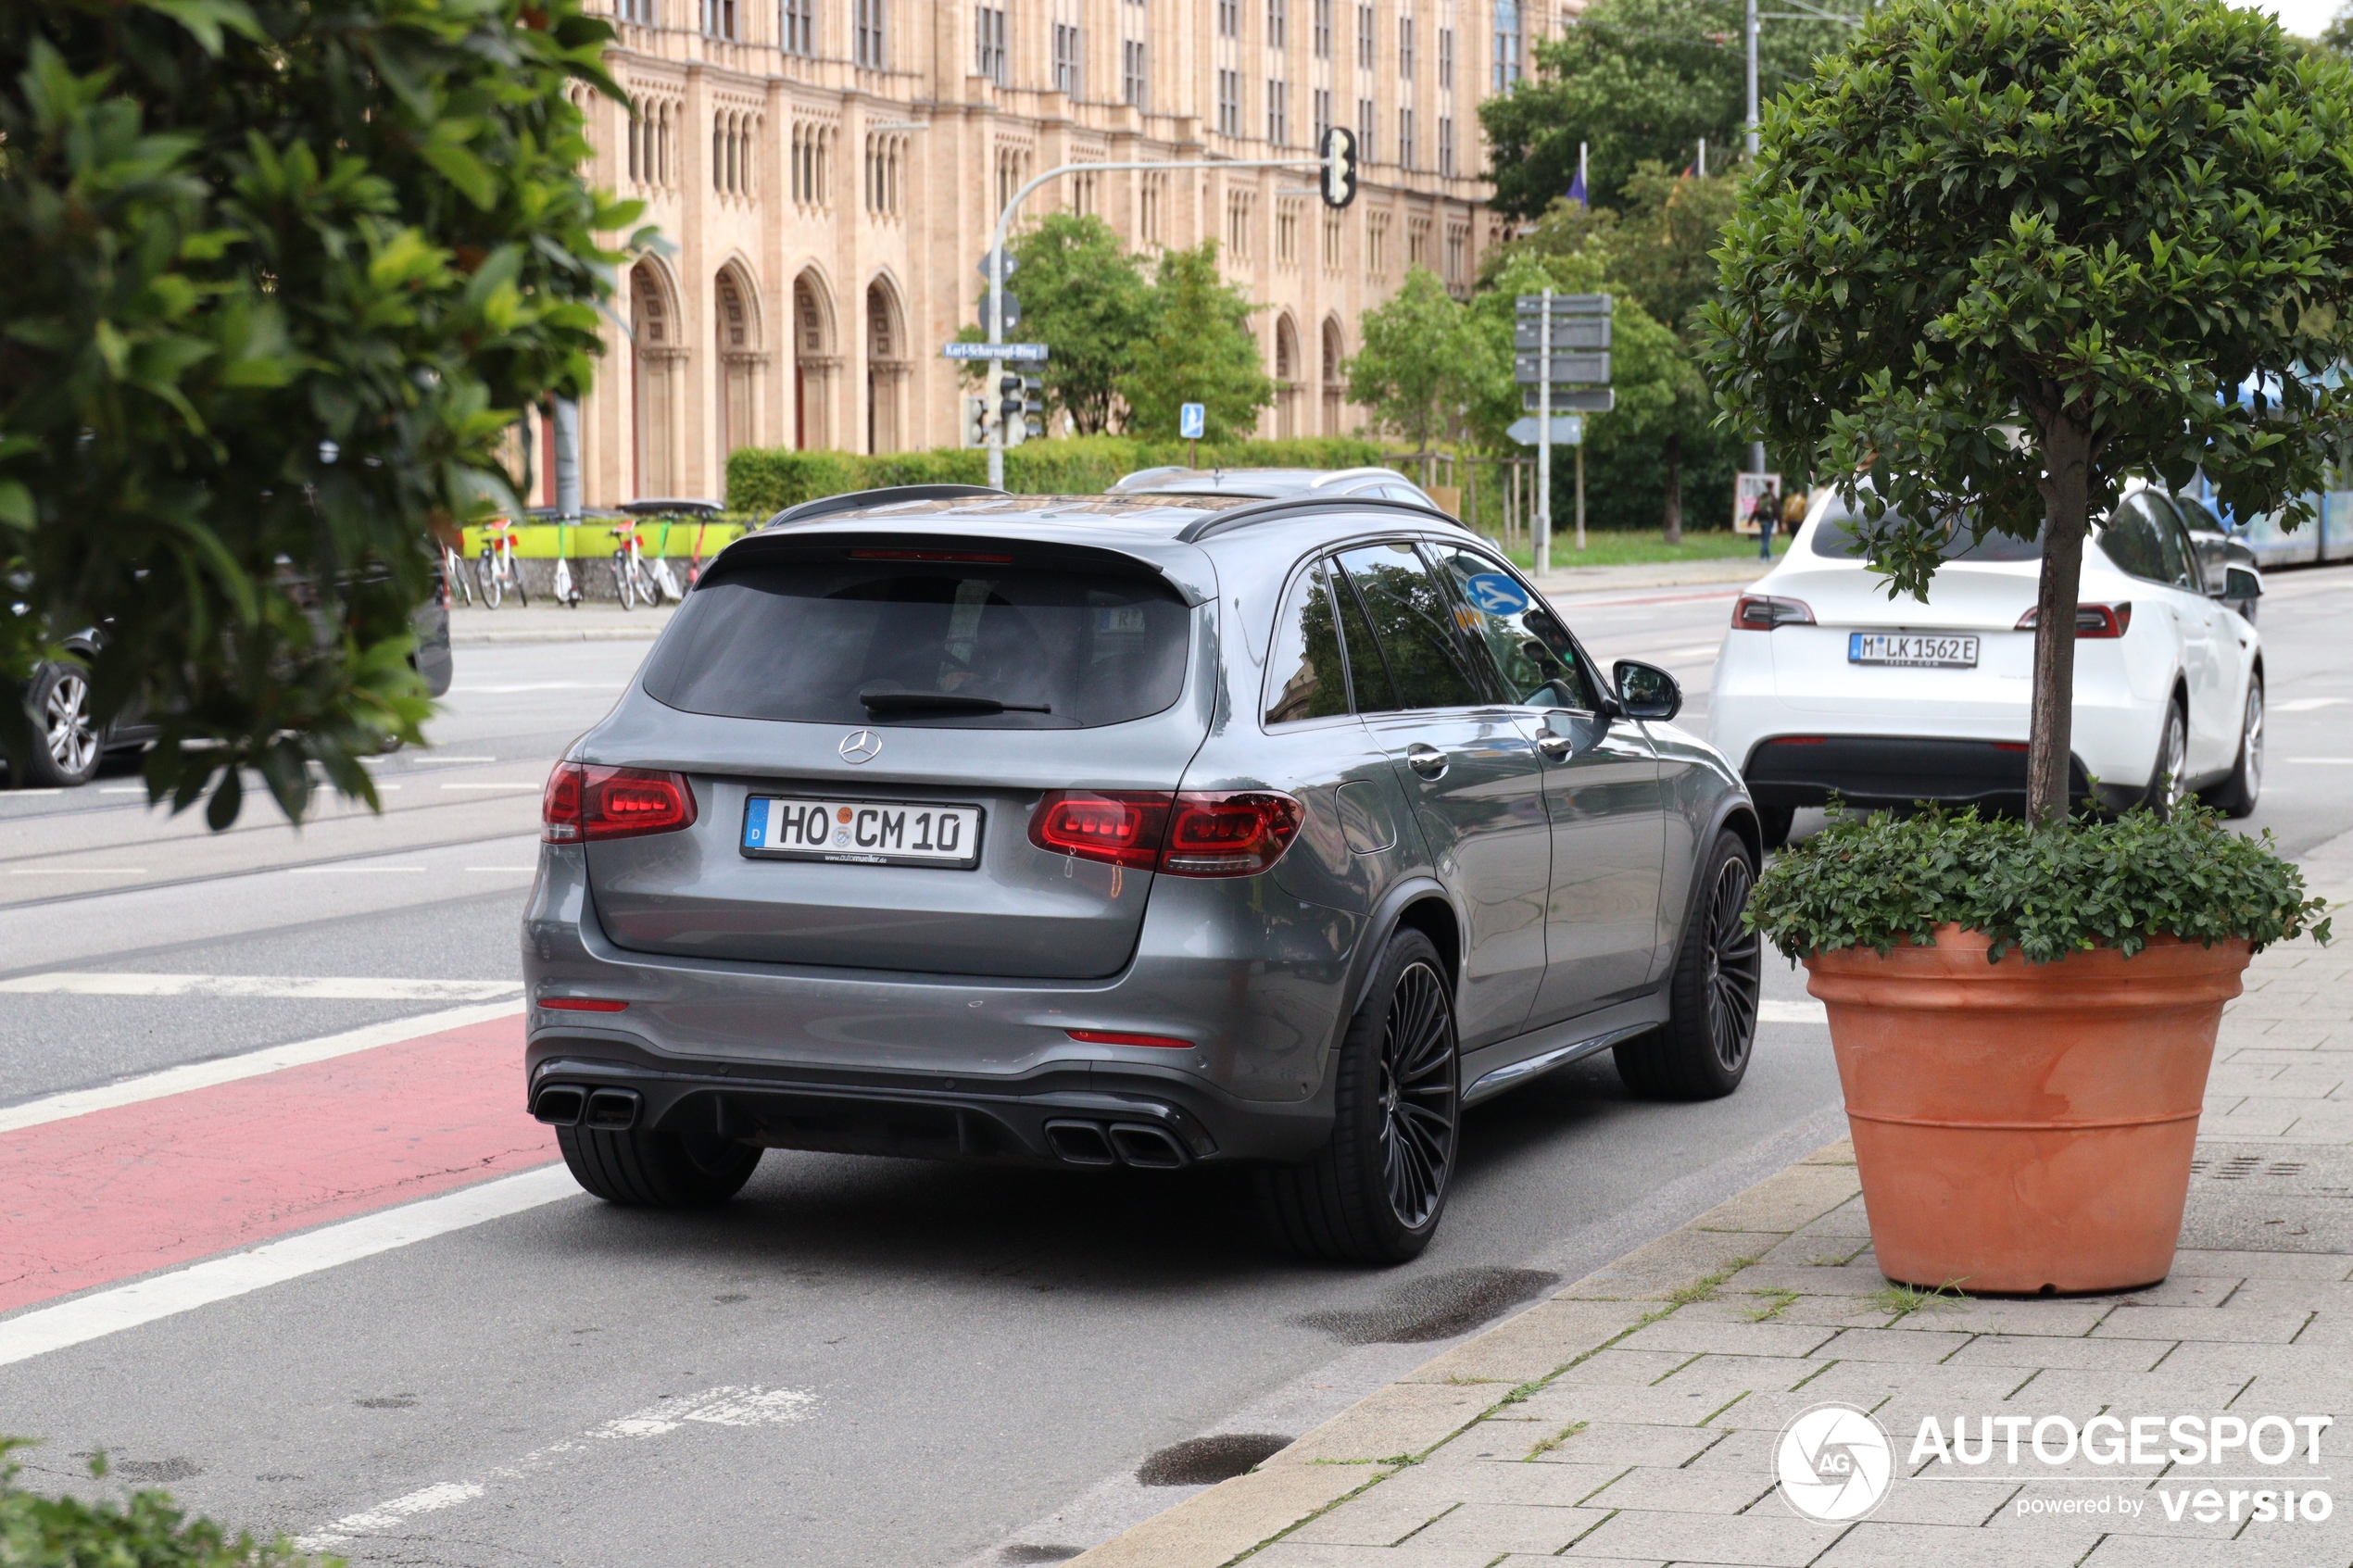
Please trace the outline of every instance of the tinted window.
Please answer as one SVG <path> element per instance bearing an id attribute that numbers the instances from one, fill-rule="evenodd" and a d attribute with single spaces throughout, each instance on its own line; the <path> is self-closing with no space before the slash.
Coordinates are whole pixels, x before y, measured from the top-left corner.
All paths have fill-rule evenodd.
<path id="1" fill-rule="evenodd" d="M 1356 589 L 1396 688 L 1398 706 L 1406 709 L 1475 706 L 1485 698 L 1472 673 L 1466 646 L 1454 633 L 1453 605 L 1409 544 L 1387 544 L 1344 551 L 1338 557 Z"/>
<path id="2" fill-rule="evenodd" d="M 2158 503 L 2145 491 L 2126 497 L 2118 507 L 2098 537 L 2101 550 L 2122 572 L 2154 582 L 2185 587 L 2194 585 L 2178 523 L 2168 507 L 2160 512 Z"/>
<path id="3" fill-rule="evenodd" d="M 1335 576 L 1331 583 L 1338 605 L 1355 709 L 1360 713 L 1391 712 L 1401 707 L 1383 654 L 1375 640 L 1359 600 L 1342 579 Z"/>
<path id="4" fill-rule="evenodd" d="M 2023 540 L 1990 531 L 1981 543 L 1973 538 L 1966 521 L 1957 520 L 1939 553 L 1943 559 L 1994 563 L 2040 560 L 2042 550 L 2040 539 Z M 1857 517 L 1840 502 L 1833 501 L 1814 533 L 1811 551 L 1818 556 L 1841 559 L 1863 559 L 1855 527 Z"/>
<path id="5" fill-rule="evenodd" d="M 1497 678 L 1507 700 L 1529 706 L 1589 709 L 1595 708 L 1591 686 L 1567 631 L 1527 584 L 1500 564 L 1481 555 L 1450 546 L 1431 546 L 1428 550 L 1461 592 L 1463 619 L 1493 660 Z"/>
<path id="6" fill-rule="evenodd" d="M 1297 580 L 1278 619 L 1273 654 L 1269 662 L 1265 722 L 1269 725 L 1345 714 L 1349 709 L 1347 684 L 1325 566 L 1319 562 Z"/>
<path id="7" fill-rule="evenodd" d="M 1150 579 L 1041 571 L 992 565 L 839 560 L 747 563 L 691 592 L 648 666 L 643 684 L 656 699 L 687 711 L 760 720 L 987 728 L 1074 728 L 1119 723 L 1165 709 L 1181 693 L 1189 638 L 1189 609 L 1168 585 Z"/>

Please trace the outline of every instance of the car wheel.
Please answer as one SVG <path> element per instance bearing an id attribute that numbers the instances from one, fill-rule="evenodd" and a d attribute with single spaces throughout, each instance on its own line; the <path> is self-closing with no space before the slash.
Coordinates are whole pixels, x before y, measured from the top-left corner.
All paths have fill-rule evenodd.
<path id="1" fill-rule="evenodd" d="M 2187 793 L 2183 780 L 2186 770 L 2187 719 L 2184 706 L 2178 696 L 2168 704 L 2166 722 L 2160 737 L 2156 764 L 2142 803 L 2162 819 L 2170 819 Z"/>
<path id="2" fill-rule="evenodd" d="M 2209 802 L 2227 817 L 2239 820 L 2253 813 L 2260 796 L 2263 765 L 2265 691 L 2260 670 L 2252 672 L 2243 719 L 2242 738 L 2233 770 L 2228 780 L 2209 793 Z"/>
<path id="3" fill-rule="evenodd" d="M 1450 1189 L 1457 1146 L 1460 1108 L 1459 1061 L 1453 999 L 1436 947 L 1420 932 L 1403 930 L 1392 936 L 1371 990 L 1350 1024 L 1338 1056 L 1333 1134 L 1322 1152 L 1303 1165 L 1269 1168 L 1259 1173 L 1261 1198 L 1274 1230 L 1297 1252 L 1313 1259 L 1371 1264 L 1397 1264 L 1419 1255 L 1436 1231 Z"/>
<path id="4" fill-rule="evenodd" d="M 86 672 L 72 665 L 44 666 L 31 683 L 29 705 L 39 726 L 39 744 L 27 758 L 22 784 L 43 788 L 77 787 L 89 782 L 97 772 L 103 754 L 102 736 L 90 713 L 90 689 Z"/>
<path id="5" fill-rule="evenodd" d="M 763 1152 L 761 1148 L 719 1138 L 711 1134 L 641 1130 L 613 1131 L 582 1127 L 558 1127 L 559 1143 L 572 1173 L 586 1192 L 612 1203 L 676 1209 L 708 1207 L 732 1198 L 749 1181 Z"/>
<path id="6" fill-rule="evenodd" d="M 1779 849 L 1786 846 L 1793 822 L 1795 808 L 1783 806 L 1759 806 L 1757 809 L 1762 847 L 1768 851 Z"/>
<path id="7" fill-rule="evenodd" d="M 1743 927 L 1742 917 L 1755 885 L 1755 869 L 1739 836 L 1726 831 L 1717 838 L 1697 901 L 1687 918 L 1669 991 L 1670 1019 L 1663 1027 L 1613 1047 L 1619 1076 L 1635 1094 L 1659 1098 L 1703 1099 L 1728 1096 L 1740 1085 L 1752 1055 L 1761 980 L 1762 937 Z"/>

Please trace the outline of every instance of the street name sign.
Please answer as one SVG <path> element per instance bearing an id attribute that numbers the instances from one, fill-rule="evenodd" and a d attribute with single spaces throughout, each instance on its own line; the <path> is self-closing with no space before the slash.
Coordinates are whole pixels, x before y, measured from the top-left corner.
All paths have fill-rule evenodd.
<path id="1" fill-rule="evenodd" d="M 1050 358 L 1047 345 L 1010 343 L 992 345 L 982 342 L 957 341 L 943 345 L 943 356 L 950 359 L 988 361 L 994 358 L 1013 363 L 1043 363 Z"/>

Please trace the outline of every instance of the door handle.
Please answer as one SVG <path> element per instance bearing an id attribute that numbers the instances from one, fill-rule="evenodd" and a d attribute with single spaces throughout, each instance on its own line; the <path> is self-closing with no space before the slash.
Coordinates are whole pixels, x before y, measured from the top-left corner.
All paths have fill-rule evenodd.
<path id="1" fill-rule="evenodd" d="M 1406 759 L 1409 767 L 1419 776 L 1426 780 L 1436 781 L 1443 776 L 1449 765 L 1445 753 L 1424 743 L 1416 742 L 1406 747 Z"/>
<path id="2" fill-rule="evenodd" d="M 1537 749 L 1546 760 L 1556 763 L 1567 761 L 1572 755 L 1573 746 L 1570 737 L 1550 733 L 1540 735 L 1536 743 Z"/>

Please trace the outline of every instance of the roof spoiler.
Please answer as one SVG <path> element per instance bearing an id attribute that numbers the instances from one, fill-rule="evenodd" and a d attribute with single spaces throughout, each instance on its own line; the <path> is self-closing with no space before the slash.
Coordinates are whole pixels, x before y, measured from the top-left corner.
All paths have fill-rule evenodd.
<path id="1" fill-rule="evenodd" d="M 905 502 L 977 497 L 1000 497 L 1010 493 L 988 486 L 953 483 L 931 483 L 887 487 L 813 499 L 781 510 L 763 524 L 762 529 L 773 529 L 869 507 Z"/>

